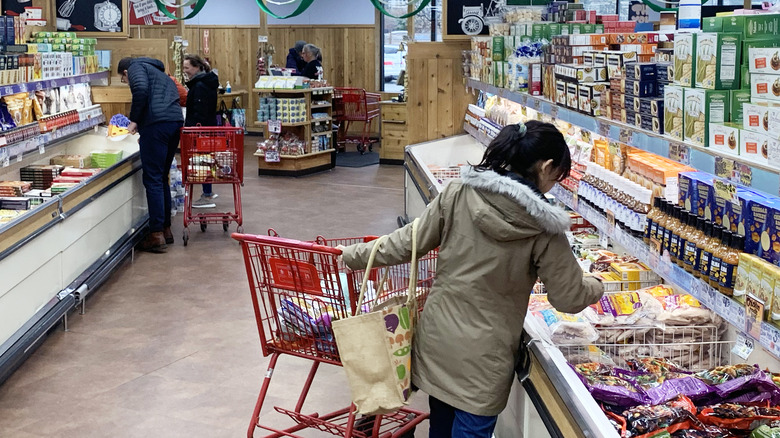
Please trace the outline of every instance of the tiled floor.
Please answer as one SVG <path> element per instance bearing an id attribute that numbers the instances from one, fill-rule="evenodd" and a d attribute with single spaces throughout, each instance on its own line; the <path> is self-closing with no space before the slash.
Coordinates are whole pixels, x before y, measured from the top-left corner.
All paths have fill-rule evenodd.
<path id="1" fill-rule="evenodd" d="M 45 437 L 244 437 L 269 359 L 262 356 L 239 245 L 216 225 L 203 233 L 193 226 L 188 248 L 181 244 L 181 215 L 174 218 L 176 242 L 164 256 L 137 252 L 134 263 L 125 262 L 98 292 L 88 299 L 86 315 L 71 314 L 69 331 L 56 330 L 46 342 L 0 389 L 0 437 L 26 438 Z M 345 237 L 389 232 L 396 227 L 396 217 L 403 212 L 403 170 L 401 166 L 373 166 L 355 169 L 343 168 L 303 178 L 257 177 L 254 138 L 247 138 L 245 185 L 242 190 L 245 232 L 262 234 L 271 226 L 287 238 L 310 239 L 316 236 Z M 311 362 L 283 356 L 277 365 L 266 404 L 293 407 Z M 342 368 L 324 365 L 319 372 L 305 410 L 324 412 L 349 404 L 349 396 Z M 275 425 L 289 425 L 288 419 L 264 409 L 261 419 Z M 233 201 L 226 186 L 216 186 L 218 209 Z M 412 404 L 425 410 L 426 399 L 419 393 Z M 427 422 L 418 427 L 417 437 L 427 436 Z M 330 436 L 321 432 L 303 436 Z"/>

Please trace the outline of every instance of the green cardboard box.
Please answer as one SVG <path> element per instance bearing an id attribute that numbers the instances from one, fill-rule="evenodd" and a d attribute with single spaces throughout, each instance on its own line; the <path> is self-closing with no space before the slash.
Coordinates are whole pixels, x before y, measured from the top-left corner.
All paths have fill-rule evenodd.
<path id="1" fill-rule="evenodd" d="M 675 35 L 674 54 L 674 74 L 673 83 L 681 86 L 690 87 L 695 84 L 696 62 L 696 43 L 697 33 L 678 33 Z"/>
<path id="2" fill-rule="evenodd" d="M 602 24 L 596 24 L 595 27 L 595 32 L 593 33 L 602 34 L 604 33 L 604 25 Z"/>
<path id="3" fill-rule="evenodd" d="M 741 124 L 743 120 L 743 108 L 742 103 L 751 103 L 751 94 L 750 89 L 740 89 L 738 90 L 730 90 L 730 95 L 729 99 L 730 103 L 730 111 L 729 118 L 731 122 Z"/>
<path id="4" fill-rule="evenodd" d="M 709 140 L 709 123 L 721 123 L 728 122 L 727 113 L 730 109 L 729 102 L 730 91 L 726 90 L 711 90 L 691 88 L 684 88 L 684 100 L 683 119 L 684 131 L 683 140 L 692 144 L 706 147 Z"/>
<path id="5" fill-rule="evenodd" d="M 773 36 L 778 35 L 778 26 L 780 26 L 780 14 L 757 14 L 751 15 L 727 16 L 723 17 L 723 22 L 722 31 L 727 32 L 736 32 L 741 33 L 745 39 L 751 39 L 760 38 L 766 36 Z"/>
<path id="6" fill-rule="evenodd" d="M 542 23 L 533 23 L 531 31 L 531 35 L 532 39 L 537 40 L 543 39 L 544 37 L 544 24 Z"/>
<path id="7" fill-rule="evenodd" d="M 570 23 L 570 34 L 580 34 L 584 33 L 582 30 L 582 24 L 580 23 Z"/>
<path id="8" fill-rule="evenodd" d="M 549 28 L 550 36 L 556 36 L 561 34 L 561 24 L 556 23 L 552 23 L 547 26 Z"/>
<path id="9" fill-rule="evenodd" d="M 740 89 L 745 89 L 750 90 L 751 83 L 750 82 L 750 77 L 749 68 L 747 64 L 743 64 L 741 67 L 741 79 L 740 83 L 741 83 Z"/>
<path id="10" fill-rule="evenodd" d="M 695 86 L 699 88 L 723 90 L 740 88 L 741 56 L 741 35 L 736 33 L 707 33 L 699 33 L 696 39 L 696 57 Z"/>
<path id="11" fill-rule="evenodd" d="M 684 124 L 683 112 L 684 102 L 684 91 L 683 87 L 675 85 L 666 85 L 664 88 L 664 133 L 671 137 L 679 140 L 683 140 Z"/>
<path id="12" fill-rule="evenodd" d="M 703 19 L 703 23 L 702 24 L 704 32 L 721 32 L 723 29 L 723 17 L 708 17 Z"/>
<path id="13" fill-rule="evenodd" d="M 587 34 L 591 34 L 595 33 L 595 24 L 581 24 L 582 33 Z"/>

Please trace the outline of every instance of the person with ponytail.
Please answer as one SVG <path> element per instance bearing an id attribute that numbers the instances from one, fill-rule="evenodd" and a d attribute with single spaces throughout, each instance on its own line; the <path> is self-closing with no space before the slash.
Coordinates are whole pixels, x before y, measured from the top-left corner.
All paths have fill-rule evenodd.
<path id="1" fill-rule="evenodd" d="M 418 256 L 439 247 L 439 255 L 435 280 L 416 328 L 412 364 L 412 384 L 430 396 L 430 438 L 491 438 L 498 415 L 506 405 L 513 381 L 523 333 L 523 324 L 533 287 L 538 277 L 547 286 L 549 303 L 561 312 L 576 313 L 601 299 L 603 287 L 597 280 L 583 273 L 572 253 L 565 233 L 572 225 L 568 213 L 548 202 L 543 195 L 569 174 L 571 163 L 570 153 L 562 135 L 552 124 L 535 121 L 505 127 L 487 148 L 480 163 L 464 169 L 460 180 L 451 181 L 421 214 L 417 232 Z M 411 224 L 392 232 L 379 249 L 374 263 L 380 266 L 409 262 L 411 257 Z M 350 269 L 364 269 L 374 243 L 370 242 L 342 248 L 342 259 Z"/>

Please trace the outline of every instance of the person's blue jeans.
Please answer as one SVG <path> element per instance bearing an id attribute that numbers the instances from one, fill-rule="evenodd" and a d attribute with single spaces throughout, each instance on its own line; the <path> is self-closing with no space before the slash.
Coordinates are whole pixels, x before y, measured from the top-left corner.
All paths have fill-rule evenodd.
<path id="1" fill-rule="evenodd" d="M 497 422 L 497 416 L 483 416 L 472 414 L 466 412 L 455 408 L 431 396 L 429 398 L 430 413 L 429 438 L 491 438 Z"/>
<path id="2" fill-rule="evenodd" d="M 212 189 L 212 184 L 208 183 L 209 184 L 202 184 L 203 194 L 207 196 L 211 196 L 213 194 Z"/>
<path id="3" fill-rule="evenodd" d="M 178 146 L 180 135 L 181 122 L 159 122 L 139 128 L 140 139 L 139 139 L 141 163 L 143 172 L 142 178 L 146 193 L 149 216 L 150 232 L 162 232 L 164 228 L 171 227 L 171 196 L 169 182 L 169 176 L 170 168 Z"/>

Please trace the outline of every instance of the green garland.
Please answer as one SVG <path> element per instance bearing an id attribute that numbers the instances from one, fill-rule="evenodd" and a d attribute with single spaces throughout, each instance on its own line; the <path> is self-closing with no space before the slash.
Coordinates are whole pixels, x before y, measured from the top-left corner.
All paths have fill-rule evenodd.
<path id="1" fill-rule="evenodd" d="M 281 16 L 277 15 L 268 8 L 265 4 L 263 0 L 255 0 L 258 5 L 262 11 L 271 16 L 277 19 L 285 19 L 297 16 L 304 12 L 312 4 L 314 0 L 302 0 L 298 7 L 290 14 L 285 16 Z"/>
<path id="2" fill-rule="evenodd" d="M 177 17 L 167 9 L 167 6 L 160 0 L 154 0 L 160 12 L 167 16 L 175 20 L 186 20 L 191 18 L 197 15 L 201 10 L 205 4 L 207 0 L 190 0 L 186 3 L 178 7 L 190 5 L 194 3 L 193 11 L 186 16 L 181 18 Z"/>
<path id="3" fill-rule="evenodd" d="M 400 16 L 396 16 L 391 14 L 385 10 L 381 3 L 377 0 L 371 0 L 372 4 L 383 14 L 391 17 L 400 19 L 412 17 L 422 11 L 430 2 L 430 0 L 422 0 L 419 6 L 413 11 L 406 14 Z"/>

